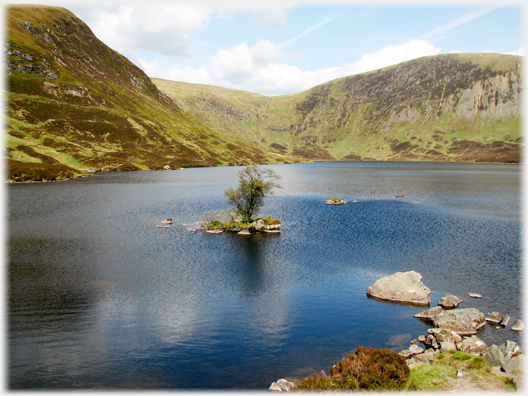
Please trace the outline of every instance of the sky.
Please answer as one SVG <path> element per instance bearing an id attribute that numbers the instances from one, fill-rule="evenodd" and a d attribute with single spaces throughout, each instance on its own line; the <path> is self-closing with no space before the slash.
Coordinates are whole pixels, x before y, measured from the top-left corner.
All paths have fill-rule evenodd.
<path id="1" fill-rule="evenodd" d="M 117 1 L 99 1 L 37 0 L 30 3 L 65 7 L 86 23 L 98 38 L 111 48 L 122 54 L 152 77 L 245 90 L 273 96 L 299 92 L 333 79 L 377 69 L 424 56 L 458 52 L 488 52 L 524 55 L 524 37 L 523 22 L 525 10 L 521 2 L 445 1 L 441 2 L 375 2 L 345 0 L 327 1 L 270 0 L 242 1 L 233 0 Z"/>

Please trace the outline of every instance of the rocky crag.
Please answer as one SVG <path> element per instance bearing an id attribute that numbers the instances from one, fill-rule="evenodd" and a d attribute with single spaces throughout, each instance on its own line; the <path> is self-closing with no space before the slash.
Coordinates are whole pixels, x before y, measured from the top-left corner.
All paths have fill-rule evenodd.
<path id="1" fill-rule="evenodd" d="M 6 154 L 8 161 L 8 178 L 20 181 L 30 179 L 57 179 L 71 176 L 84 171 L 114 170 L 162 169 L 187 167 L 286 162 L 291 159 L 252 147 L 236 138 L 217 132 L 184 111 L 171 99 L 157 88 L 145 73 L 120 54 L 112 50 L 95 37 L 87 25 L 63 8 L 39 6 L 11 6 L 6 8 L 5 64 L 7 93 Z"/>
<path id="2" fill-rule="evenodd" d="M 521 112 L 522 72 L 521 57 L 495 54 L 448 54 L 421 58 L 367 73 L 338 79 L 297 94 L 269 97 L 201 85 L 180 83 L 153 78 L 154 83 L 181 106 L 217 129 L 236 137 L 245 136 L 261 148 L 314 160 L 473 161 L 516 163 L 521 160 Z"/>

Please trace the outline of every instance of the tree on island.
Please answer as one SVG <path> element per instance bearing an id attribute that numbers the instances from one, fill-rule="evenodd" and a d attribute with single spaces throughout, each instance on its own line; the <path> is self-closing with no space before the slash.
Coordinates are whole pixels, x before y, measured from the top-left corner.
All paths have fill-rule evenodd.
<path id="1" fill-rule="evenodd" d="M 273 193 L 273 188 L 283 188 L 275 182 L 282 177 L 270 169 L 263 169 L 255 165 L 250 165 L 239 172 L 239 185 L 237 189 L 229 188 L 224 193 L 228 198 L 228 204 L 234 206 L 238 215 L 241 216 L 243 222 L 248 223 L 253 222 L 253 216 L 257 214 L 259 210 L 263 205 L 265 196 Z"/>

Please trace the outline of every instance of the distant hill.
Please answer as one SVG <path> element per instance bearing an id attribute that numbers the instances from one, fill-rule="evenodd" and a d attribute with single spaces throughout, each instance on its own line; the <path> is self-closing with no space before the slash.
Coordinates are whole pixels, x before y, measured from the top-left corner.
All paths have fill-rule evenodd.
<path id="1" fill-rule="evenodd" d="M 315 160 L 454 161 L 520 162 L 521 136 L 521 107 L 522 73 L 521 56 L 487 54 L 453 54 L 425 57 L 363 74 L 337 79 L 296 94 L 273 97 L 209 86 L 154 79 L 154 83 L 180 106 L 208 125 L 231 136 L 259 143 L 258 148 Z"/>
<path id="2" fill-rule="evenodd" d="M 5 156 L 7 160 L 8 179 L 17 181 L 66 178 L 86 172 L 230 165 L 284 163 L 312 160 L 384 160 L 520 162 L 521 142 L 521 110 L 522 70 L 520 57 L 494 54 L 452 54 L 421 58 L 368 73 L 337 79 L 296 94 L 270 97 L 248 92 L 150 78 L 140 69 L 96 38 L 86 24 L 64 8 L 41 6 L 8 6 L 6 10 L 6 87 Z"/>
<path id="3" fill-rule="evenodd" d="M 292 158 L 267 152 L 213 129 L 183 110 L 153 84 L 149 77 L 126 58 L 109 48 L 95 37 L 87 25 L 63 8 L 42 6 L 11 6 L 6 9 L 6 52 L 7 92 L 6 150 L 8 178 L 12 180 L 68 178 L 83 171 L 108 170 L 163 169 L 167 164 L 170 168 L 264 163 L 291 162 Z"/>

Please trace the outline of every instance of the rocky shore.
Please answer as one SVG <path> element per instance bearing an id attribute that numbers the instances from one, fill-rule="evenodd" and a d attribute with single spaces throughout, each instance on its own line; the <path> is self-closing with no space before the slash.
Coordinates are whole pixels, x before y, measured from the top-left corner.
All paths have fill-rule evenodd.
<path id="1" fill-rule="evenodd" d="M 436 357 L 439 353 L 454 353 L 458 351 L 480 356 L 493 366 L 493 374 L 504 377 L 514 382 L 519 388 L 522 384 L 524 373 L 524 354 L 520 346 L 515 342 L 509 340 L 500 345 L 488 345 L 477 336 L 479 329 L 488 324 L 504 328 L 510 323 L 511 319 L 509 315 L 498 312 L 490 312 L 486 314 L 475 308 L 456 309 L 461 304 L 462 299 L 451 294 L 445 294 L 439 301 L 437 306 L 425 310 L 413 316 L 432 325 L 425 334 L 411 340 L 408 348 L 399 352 L 407 361 L 409 368 L 417 367 L 423 364 L 434 365 Z M 378 280 L 366 290 L 367 296 L 393 302 L 430 306 L 430 290 L 421 282 L 422 276 L 414 271 L 396 273 Z M 271 384 L 270 390 L 279 391 L 288 391 L 294 388 L 294 383 L 282 379 Z M 524 324 L 521 319 L 516 319 L 510 330 L 518 333 L 524 329 Z M 472 293 L 467 294 L 473 298 L 480 298 L 483 296 Z M 460 369 L 456 376 L 460 378 L 466 374 Z"/>

